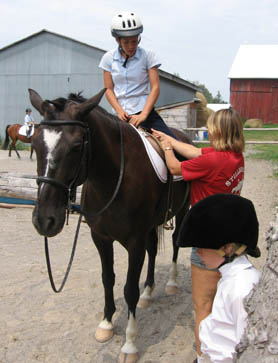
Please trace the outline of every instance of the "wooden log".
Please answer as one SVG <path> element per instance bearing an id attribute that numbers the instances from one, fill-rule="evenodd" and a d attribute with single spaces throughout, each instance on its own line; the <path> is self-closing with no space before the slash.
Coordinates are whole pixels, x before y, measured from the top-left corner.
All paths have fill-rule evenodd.
<path id="1" fill-rule="evenodd" d="M 237 356 L 235 362 L 242 363 L 252 363 L 256 362 L 265 363 L 278 363 L 278 326 L 277 322 L 278 318 L 278 208 L 276 208 L 276 214 L 275 221 L 270 224 L 270 228 L 266 235 L 268 253 L 265 266 L 263 268 L 262 275 L 259 283 L 253 290 L 252 295 L 247 297 L 245 301 L 245 308 L 248 314 L 248 324 L 240 343 L 236 346 Z"/>
<path id="2" fill-rule="evenodd" d="M 31 175 L 19 173 L 11 172 L 0 172 L 0 197 L 7 197 L 24 199 L 29 200 L 37 200 L 37 194 L 38 186 L 36 182 L 36 175 Z M 78 204 L 80 203 L 81 191 L 82 187 L 80 185 L 77 189 L 76 202 Z"/>
<path id="3" fill-rule="evenodd" d="M 30 205 L 18 204 L 4 203 L 0 203 L 0 208 L 12 209 L 13 208 L 34 208 L 34 205 Z"/>

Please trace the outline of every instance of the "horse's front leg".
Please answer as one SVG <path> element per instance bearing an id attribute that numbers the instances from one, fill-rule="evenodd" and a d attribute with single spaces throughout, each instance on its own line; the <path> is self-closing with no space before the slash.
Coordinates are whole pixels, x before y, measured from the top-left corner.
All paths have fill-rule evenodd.
<path id="1" fill-rule="evenodd" d="M 145 254 L 144 241 L 142 244 L 142 239 L 137 239 L 135 240 L 129 241 L 128 248 L 128 252 L 129 256 L 128 261 L 128 270 L 126 283 L 124 289 L 125 300 L 126 300 L 128 307 L 128 322 L 126 330 L 126 339 L 125 343 L 121 349 L 121 352 L 119 362 L 122 363 L 128 362 L 129 363 L 133 363 L 137 362 L 138 358 L 138 351 L 135 344 L 137 333 L 137 329 L 135 316 L 136 308 L 139 298 L 140 291 L 139 290 L 139 281 L 142 268 L 144 261 Z"/>
<path id="2" fill-rule="evenodd" d="M 16 148 L 16 143 L 17 139 L 15 142 L 13 141 L 10 146 L 9 149 L 9 157 L 11 157 L 11 153 L 12 149 L 14 149 L 19 159 L 21 158 L 19 153 Z"/>
<path id="3" fill-rule="evenodd" d="M 102 269 L 102 280 L 104 288 L 105 298 L 104 316 L 97 329 L 95 335 L 96 340 L 99 342 L 105 342 L 113 337 L 113 330 L 112 317 L 116 309 L 115 307 L 114 296 L 113 290 L 115 281 L 115 276 L 113 267 L 114 261 L 113 241 L 101 240 L 95 236 L 92 235 L 95 244 L 98 250 L 101 259 Z"/>
<path id="4" fill-rule="evenodd" d="M 157 233 L 156 229 L 152 229 L 148 236 L 146 247 L 148 255 L 148 261 L 147 276 L 144 285 L 144 290 L 142 294 L 140 295 L 140 299 L 137 306 L 144 309 L 148 308 L 152 303 L 152 293 L 155 286 L 154 276 L 155 270 L 155 263 L 157 252 L 158 240 Z"/>
<path id="5" fill-rule="evenodd" d="M 9 152 L 8 156 L 11 157 L 12 145 L 14 144 L 11 143 L 9 147 Z"/>

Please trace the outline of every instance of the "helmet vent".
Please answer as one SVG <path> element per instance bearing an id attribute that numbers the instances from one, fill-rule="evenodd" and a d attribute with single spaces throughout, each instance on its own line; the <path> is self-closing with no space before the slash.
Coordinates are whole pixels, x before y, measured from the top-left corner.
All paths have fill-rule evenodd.
<path id="1" fill-rule="evenodd" d="M 126 25 L 124 21 L 122 23 L 123 28 L 126 28 Z"/>
<path id="2" fill-rule="evenodd" d="M 136 26 L 136 22 L 137 21 L 133 20 L 133 25 Z"/>
<path id="3" fill-rule="evenodd" d="M 128 26 L 129 28 L 133 25 L 131 25 L 131 22 L 132 21 L 128 20 Z"/>

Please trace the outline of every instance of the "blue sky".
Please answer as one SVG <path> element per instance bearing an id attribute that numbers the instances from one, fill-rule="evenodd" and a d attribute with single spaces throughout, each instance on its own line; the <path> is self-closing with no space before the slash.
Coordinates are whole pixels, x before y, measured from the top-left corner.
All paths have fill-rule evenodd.
<path id="1" fill-rule="evenodd" d="M 225 100 L 229 102 L 229 81 L 227 77 L 238 48 L 242 44 L 278 44 L 278 24 L 277 20 L 278 0 L 265 0 L 258 2 L 251 0 L 144 0 L 139 1 L 107 0 L 98 1 L 90 0 L 11 0 L 0 0 L 1 21 L 0 26 L 0 48 L 44 29 L 61 34 L 106 50 L 115 47 L 115 42 L 110 33 L 110 25 L 113 15 L 119 10 L 132 10 L 139 15 L 144 25 L 141 46 L 154 50 L 162 61 L 162 69 L 171 73 L 177 73 L 183 78 L 190 81 L 198 81 L 207 87 L 214 96 L 219 90 Z"/>

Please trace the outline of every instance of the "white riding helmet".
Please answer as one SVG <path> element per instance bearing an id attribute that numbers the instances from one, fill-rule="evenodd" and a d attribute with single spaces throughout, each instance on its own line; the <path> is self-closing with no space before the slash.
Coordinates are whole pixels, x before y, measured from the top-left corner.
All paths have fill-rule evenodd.
<path id="1" fill-rule="evenodd" d="M 143 30 L 143 26 L 141 21 L 139 17 L 137 16 L 132 12 L 127 11 L 123 11 L 123 12 L 118 13 L 113 17 L 111 27 L 111 32 L 113 37 L 129 37 L 139 35 Z"/>

